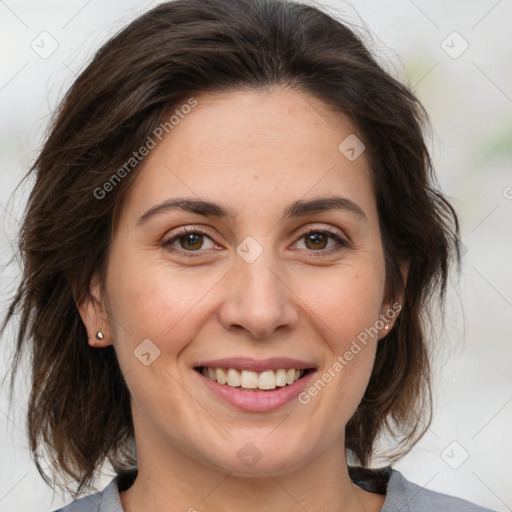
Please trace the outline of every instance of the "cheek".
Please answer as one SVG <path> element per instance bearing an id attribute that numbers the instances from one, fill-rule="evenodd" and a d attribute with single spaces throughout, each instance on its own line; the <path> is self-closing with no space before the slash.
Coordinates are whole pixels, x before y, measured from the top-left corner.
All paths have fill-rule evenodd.
<path id="1" fill-rule="evenodd" d="M 107 281 L 109 292 L 110 315 L 116 354 L 133 400 L 133 407 L 149 410 L 164 423 L 170 414 L 178 415 L 183 397 L 168 392 L 176 387 L 176 367 L 179 355 L 196 335 L 201 326 L 200 316 L 205 314 L 202 298 L 213 288 L 216 280 L 203 275 L 176 271 L 159 264 L 151 264 L 151 257 L 145 258 L 112 258 Z M 165 405 L 161 400 L 165 394 Z"/>
<path id="2" fill-rule="evenodd" d="M 378 265 L 369 265 L 356 268 L 346 268 L 342 271 L 332 273 L 324 279 L 317 280 L 317 287 L 309 286 L 307 306 L 316 313 L 309 318 L 317 317 L 316 328 L 327 343 L 329 350 L 322 369 L 315 378 L 305 397 L 303 402 L 319 400 L 318 405 L 324 396 L 330 405 L 328 413 L 333 424 L 345 424 L 355 411 L 364 393 L 372 372 L 378 340 L 378 330 L 376 326 L 380 312 L 384 278 Z"/>
<path id="3" fill-rule="evenodd" d="M 356 273 L 353 278 L 340 283 L 343 288 L 337 301 L 338 307 L 332 314 L 333 321 L 336 322 L 334 331 L 340 333 L 335 342 L 336 361 L 344 367 L 339 371 L 344 373 L 349 387 L 354 386 L 358 388 L 364 386 L 371 372 L 378 339 L 378 331 L 376 324 L 379 318 L 382 297 L 381 292 L 381 278 L 369 269 L 364 273 Z"/>
<path id="4" fill-rule="evenodd" d="M 144 256 L 136 258 L 112 258 L 109 271 L 107 285 L 109 292 L 110 313 L 114 323 L 115 341 L 120 353 L 132 351 L 144 340 L 149 339 L 162 351 L 178 353 L 195 335 L 200 326 L 200 315 L 204 313 L 208 294 L 212 292 L 219 277 L 216 273 L 199 272 L 193 269 L 177 270 L 162 264 L 151 264 L 151 257 Z"/>
<path id="5" fill-rule="evenodd" d="M 349 340 L 356 338 L 361 331 L 375 323 L 380 312 L 384 282 L 384 276 L 379 266 L 375 264 L 370 260 L 365 264 L 347 262 L 342 267 L 335 269 L 327 269 L 323 272 L 316 272 L 297 277 L 297 289 L 302 289 L 301 299 L 304 303 L 324 324 L 323 330 L 337 350 L 343 350 Z"/>

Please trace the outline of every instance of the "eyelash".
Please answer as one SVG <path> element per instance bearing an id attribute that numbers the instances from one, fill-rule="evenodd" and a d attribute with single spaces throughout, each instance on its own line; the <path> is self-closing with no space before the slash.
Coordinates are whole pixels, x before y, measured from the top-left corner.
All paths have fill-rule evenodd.
<path id="1" fill-rule="evenodd" d="M 322 234 L 327 236 L 337 242 L 340 245 L 336 248 L 316 250 L 308 250 L 311 252 L 316 253 L 316 257 L 321 257 L 328 256 L 350 246 L 348 241 L 342 238 L 336 233 L 327 229 L 311 229 L 301 234 L 298 240 L 300 240 L 311 234 Z M 199 257 L 203 254 L 192 254 L 195 253 L 201 253 L 205 251 L 200 249 L 199 250 L 193 251 L 182 249 L 171 248 L 171 245 L 180 238 L 187 235 L 192 234 L 206 235 L 213 242 L 212 238 L 207 233 L 196 228 L 184 228 L 184 229 L 162 242 L 161 246 L 165 248 L 182 254 L 186 257 Z"/>

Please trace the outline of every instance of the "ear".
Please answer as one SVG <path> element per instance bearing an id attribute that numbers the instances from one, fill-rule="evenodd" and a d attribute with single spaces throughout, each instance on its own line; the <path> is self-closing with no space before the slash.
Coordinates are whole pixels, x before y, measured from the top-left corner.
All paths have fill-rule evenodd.
<path id="1" fill-rule="evenodd" d="M 89 345 L 93 347 L 105 347 L 112 344 L 112 340 L 109 325 L 107 312 L 105 306 L 105 299 L 102 295 L 101 285 L 100 281 L 99 274 L 95 273 L 91 281 L 88 295 L 80 303 L 76 303 L 79 313 L 86 328 Z M 104 335 L 102 339 L 98 339 L 97 333 L 100 332 Z"/>
<path id="2" fill-rule="evenodd" d="M 383 303 L 381 309 L 379 317 L 383 324 L 382 328 L 379 329 L 379 339 L 384 338 L 391 330 L 403 306 L 404 300 L 404 293 L 406 285 L 409 268 L 409 262 L 402 262 L 400 265 L 400 269 L 404 285 L 402 290 L 397 293 L 391 298 Z"/>

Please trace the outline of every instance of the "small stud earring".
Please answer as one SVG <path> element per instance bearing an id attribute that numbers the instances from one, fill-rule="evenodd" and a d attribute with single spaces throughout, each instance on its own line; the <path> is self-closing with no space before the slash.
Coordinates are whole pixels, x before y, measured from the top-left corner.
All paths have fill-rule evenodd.
<path id="1" fill-rule="evenodd" d="M 385 325 L 385 330 L 387 331 L 389 327 L 389 325 L 387 322 Z"/>
<path id="2" fill-rule="evenodd" d="M 104 336 L 102 332 L 100 331 L 99 330 L 96 334 L 96 338 L 99 340 L 105 339 L 104 338 Z"/>

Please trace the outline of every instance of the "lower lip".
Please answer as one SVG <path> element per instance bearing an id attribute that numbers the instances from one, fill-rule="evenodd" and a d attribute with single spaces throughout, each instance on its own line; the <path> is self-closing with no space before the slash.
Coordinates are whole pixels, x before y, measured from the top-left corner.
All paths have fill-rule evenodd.
<path id="1" fill-rule="evenodd" d="M 310 369 L 307 374 L 292 384 L 270 391 L 241 391 L 227 385 L 222 385 L 208 378 L 198 371 L 194 370 L 202 380 L 209 390 L 219 398 L 230 405 L 245 411 L 256 412 L 267 412 L 275 410 L 287 403 L 295 399 L 308 385 L 315 371 Z"/>

